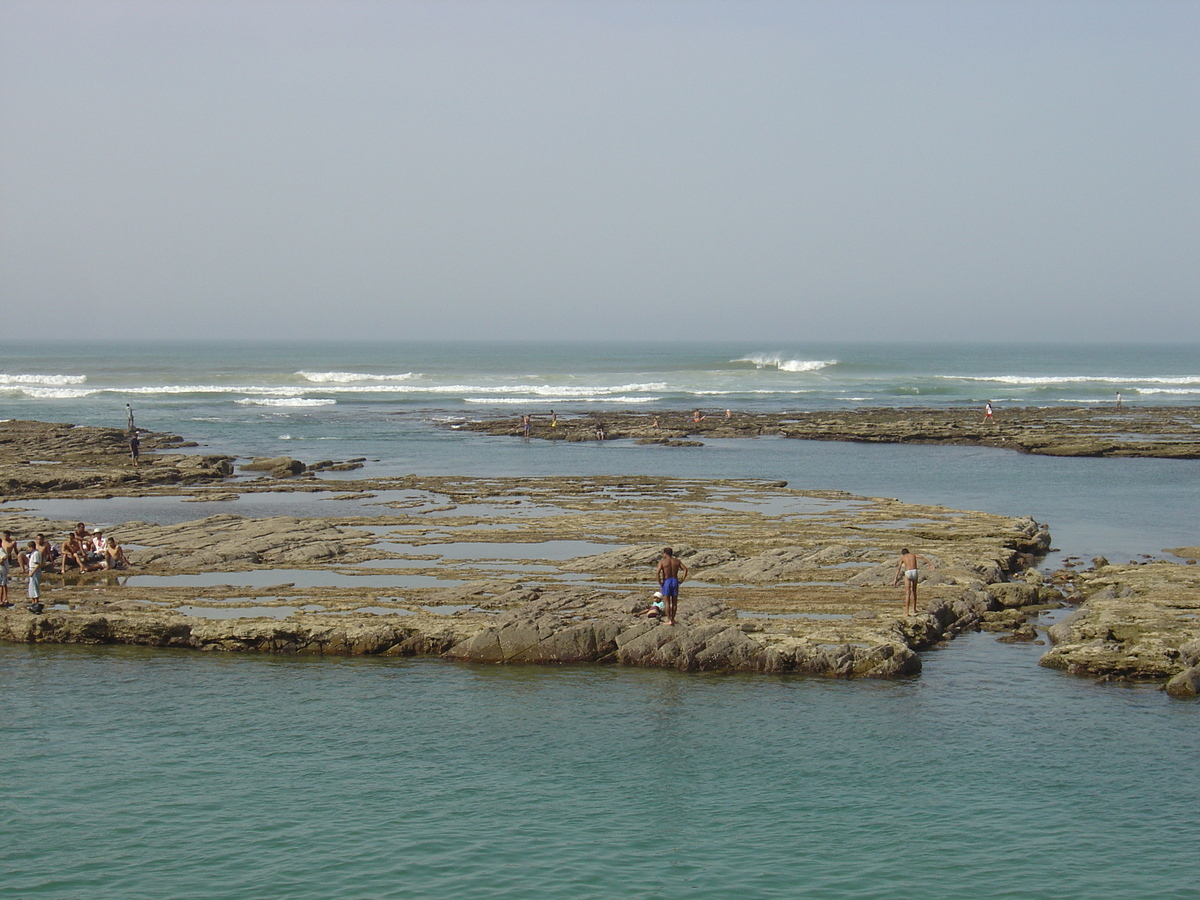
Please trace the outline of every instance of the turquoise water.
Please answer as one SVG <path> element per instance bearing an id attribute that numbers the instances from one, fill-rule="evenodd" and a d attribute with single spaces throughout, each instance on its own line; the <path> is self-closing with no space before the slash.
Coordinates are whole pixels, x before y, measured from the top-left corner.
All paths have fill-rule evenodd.
<path id="1" fill-rule="evenodd" d="M 310 659 L 54 647 L 0 647 L 0 776 L 5 787 L 0 852 L 7 896 L 71 898 L 397 898 L 437 896 L 558 897 L 1195 897 L 1200 877 L 1196 815 L 1200 805 L 1199 706 L 1170 702 L 1154 689 L 1101 687 L 1033 666 L 1039 648 L 1006 646 L 981 633 L 927 656 L 920 679 L 891 683 L 683 675 L 658 671 L 470 667 L 428 660 Z"/>
<path id="2" fill-rule="evenodd" d="M 28 898 L 693 897 L 1200 897 L 1198 704 L 1171 702 L 1155 689 L 1099 686 L 1035 666 L 1044 647 L 1003 645 L 980 633 L 926 656 L 919 679 L 885 684 L 598 669 L 490 668 L 426 661 L 209 655 L 128 649 L 0 646 L 0 895 Z M 0 416 L 123 426 L 126 401 L 145 428 L 183 433 L 209 451 L 318 460 L 368 457 L 365 469 L 344 475 L 645 475 L 784 479 L 797 486 L 1034 517 L 1049 524 L 1062 553 L 1123 559 L 1199 543 L 1200 461 L 1051 459 L 982 448 L 849 445 L 773 439 L 716 441 L 699 448 L 639 447 L 629 442 L 568 444 L 464 434 L 446 426 L 467 416 L 549 411 L 592 416 L 599 409 L 783 409 L 870 405 L 936 405 L 1106 403 L 1121 389 L 1127 401 L 1168 405 L 1194 402 L 1200 383 L 1197 348 L 820 346 L 815 348 L 353 345 L 96 346 L 26 346 L 0 360 Z M 395 512 L 367 501 L 332 502 L 321 495 L 270 493 L 216 504 L 145 498 L 19 504 L 70 522 L 182 521 L 217 512 L 250 515 L 369 515 Z M 686 539 L 686 521 L 663 523 Z"/>

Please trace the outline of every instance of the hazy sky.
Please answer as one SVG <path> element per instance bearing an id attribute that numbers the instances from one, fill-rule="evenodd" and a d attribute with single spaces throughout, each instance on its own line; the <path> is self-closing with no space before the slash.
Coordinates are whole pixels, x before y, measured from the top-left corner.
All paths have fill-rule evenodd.
<path id="1" fill-rule="evenodd" d="M 1193 0 L 941 2 L 697 2 L 478 2 L 183 0 L 0 0 L 0 293 L 5 338 L 98 335 L 140 337 L 597 338 L 866 339 L 1200 340 L 1200 4 Z"/>

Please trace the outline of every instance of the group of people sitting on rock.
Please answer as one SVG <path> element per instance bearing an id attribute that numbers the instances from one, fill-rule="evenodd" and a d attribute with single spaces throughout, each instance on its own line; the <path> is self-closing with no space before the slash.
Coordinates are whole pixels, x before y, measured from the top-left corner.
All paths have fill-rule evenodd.
<path id="1" fill-rule="evenodd" d="M 90 572 L 125 568 L 131 564 L 123 548 L 115 538 L 105 536 L 101 529 L 91 533 L 81 521 L 60 545 L 52 545 L 41 532 L 22 550 L 9 531 L 4 532 L 0 547 L 6 567 L 16 567 L 24 576 L 30 573 L 29 559 L 34 550 L 40 554 L 41 568 L 45 571 L 53 571 L 56 567 L 60 574 L 65 574 L 70 567 L 80 572 Z"/>

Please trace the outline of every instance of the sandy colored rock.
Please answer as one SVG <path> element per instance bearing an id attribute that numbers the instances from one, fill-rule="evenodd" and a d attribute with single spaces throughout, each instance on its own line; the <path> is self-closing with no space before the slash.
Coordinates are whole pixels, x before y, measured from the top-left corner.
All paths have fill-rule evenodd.
<path id="1" fill-rule="evenodd" d="M 446 653 L 454 658 L 496 663 L 605 663 L 685 669 L 818 674 L 833 677 L 900 677 L 920 670 L 916 651 L 980 625 L 987 611 L 1036 599 L 1037 588 L 1003 581 L 1024 572 L 1024 557 L 1044 551 L 1049 539 L 1037 522 L 830 492 L 792 490 L 777 482 L 653 478 L 417 478 L 323 482 L 305 475 L 304 491 L 327 491 L 331 497 L 403 490 L 409 499 L 382 507 L 382 515 L 246 518 L 231 512 L 170 526 L 132 521 L 111 529 L 132 551 L 134 568 L 126 572 L 46 577 L 46 616 L 0 612 L 0 638 L 21 641 L 72 641 L 308 653 Z M 678 626 L 652 626 L 634 614 L 648 605 L 658 555 L 670 543 L 693 572 L 682 591 Z M 894 586 L 895 562 L 902 546 L 915 546 L 938 564 L 937 575 L 921 584 L 922 615 L 903 618 L 902 589 Z M 543 546 L 583 540 L 600 550 L 571 559 L 546 558 Z M 17 531 L 61 533 L 70 525 L 14 513 Z M 333 577 L 340 587 L 305 587 L 304 571 Z M 267 586 L 247 587 L 252 572 L 280 573 Z M 203 588 L 188 587 L 185 578 L 221 572 Z M 466 560 L 453 548 L 462 541 L 479 548 Z M 492 544 L 503 549 L 502 559 L 488 558 Z M 228 494 L 227 486 L 213 485 L 214 496 Z M 241 482 L 243 493 L 259 484 Z"/>
<path id="2" fill-rule="evenodd" d="M 1041 658 L 1041 664 L 1081 675 L 1137 681 L 1167 681 L 1200 661 L 1200 573 L 1193 567 L 1162 561 L 1147 564 L 1111 565 L 1095 570 L 1075 573 L 1075 588 L 1085 601 L 1082 607 L 1047 631 L 1055 646 Z"/>
<path id="3" fill-rule="evenodd" d="M 602 418 L 607 439 L 629 438 L 639 443 L 691 448 L 705 441 L 773 435 L 799 439 L 883 443 L 950 444 L 994 447 L 1045 456 L 1200 458 L 1200 407 L 1042 407 L 1008 408 L 996 406 L 994 423 L 984 423 L 979 408 L 871 408 L 782 413 L 736 413 L 730 420 L 719 414 L 695 423 L 690 414 L 674 411 L 606 412 Z M 559 415 L 558 428 L 551 429 L 548 419 L 534 416 L 531 436 L 536 439 L 576 441 L 596 440 L 596 416 Z M 453 423 L 455 428 L 492 434 L 518 436 L 522 434 L 519 417 Z"/>

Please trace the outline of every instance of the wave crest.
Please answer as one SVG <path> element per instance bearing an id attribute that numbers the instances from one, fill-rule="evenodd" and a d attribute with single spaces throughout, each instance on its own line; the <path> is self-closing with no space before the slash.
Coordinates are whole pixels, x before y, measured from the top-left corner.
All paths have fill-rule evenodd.
<path id="1" fill-rule="evenodd" d="M 813 372 L 838 364 L 838 360 L 809 360 L 787 359 L 781 354 L 760 353 L 762 354 L 751 354 L 731 361 L 735 363 L 753 363 L 757 369 L 775 368 L 781 371 L 792 373 Z"/>
<path id="2" fill-rule="evenodd" d="M 245 398 L 234 401 L 240 405 L 249 405 L 269 407 L 285 407 L 290 408 L 328 406 L 336 404 L 337 400 L 294 397 L 277 399 L 265 398 Z"/>
<path id="3" fill-rule="evenodd" d="M 386 383 L 409 381 L 419 376 L 412 372 L 388 375 L 376 375 L 364 373 L 346 372 L 319 372 L 299 371 L 296 375 L 310 382 L 324 384 Z"/>
<path id="4" fill-rule="evenodd" d="M 1028 376 L 1006 375 L 983 376 L 950 375 L 938 377 L 954 380 L 997 383 L 1017 385 L 1051 385 L 1096 383 L 1122 385 L 1152 384 L 1175 385 L 1200 385 L 1200 376 L 1174 377 L 1120 377 L 1093 375 L 1053 376 Z"/>
<path id="5" fill-rule="evenodd" d="M 0 385 L 21 386 L 34 386 L 49 387 L 82 384 L 86 383 L 88 377 L 81 375 L 64 375 L 16 374 L 12 375 L 0 374 Z"/>

